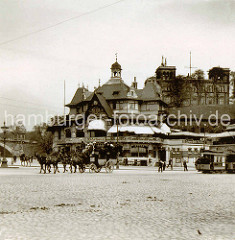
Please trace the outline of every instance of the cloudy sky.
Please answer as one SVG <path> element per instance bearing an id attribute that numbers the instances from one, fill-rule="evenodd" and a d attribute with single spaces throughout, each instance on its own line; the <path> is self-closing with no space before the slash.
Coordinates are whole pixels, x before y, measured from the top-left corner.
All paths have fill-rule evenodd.
<path id="1" fill-rule="evenodd" d="M 103 84 L 110 78 L 110 66 L 115 60 L 115 53 L 118 52 L 118 61 L 123 67 L 122 77 L 130 85 L 135 75 L 141 88 L 147 77 L 152 76 L 161 62 L 161 55 L 167 57 L 168 65 L 176 65 L 178 74 L 188 75 L 189 53 L 192 52 L 192 65 L 205 71 L 214 66 L 228 67 L 235 72 L 235 64 L 234 60 L 235 52 L 235 1 L 221 0 L 130 0 L 68 0 L 64 1 L 56 0 L 0 0 L 0 125 L 4 119 L 4 111 L 12 115 L 23 114 L 28 115 L 32 113 L 45 115 L 46 111 L 52 114 L 63 114 L 63 91 L 64 79 L 66 83 L 66 103 L 69 103 L 79 84 L 84 83 L 92 91 L 98 84 L 99 78 Z"/>

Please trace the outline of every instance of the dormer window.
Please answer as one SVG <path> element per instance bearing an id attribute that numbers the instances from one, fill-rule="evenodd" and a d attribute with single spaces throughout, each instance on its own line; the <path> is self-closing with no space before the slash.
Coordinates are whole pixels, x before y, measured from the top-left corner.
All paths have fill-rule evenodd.
<path id="1" fill-rule="evenodd" d="M 119 95 L 119 91 L 113 91 L 113 96 L 118 95 Z"/>

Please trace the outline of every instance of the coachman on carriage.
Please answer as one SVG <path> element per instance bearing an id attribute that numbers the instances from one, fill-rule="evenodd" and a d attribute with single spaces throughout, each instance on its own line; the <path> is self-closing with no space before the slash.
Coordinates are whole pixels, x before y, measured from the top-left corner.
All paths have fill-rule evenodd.
<path id="1" fill-rule="evenodd" d="M 61 148 L 59 152 L 52 152 L 49 154 L 41 154 L 36 156 L 41 167 L 40 169 L 40 173 L 42 172 L 46 173 L 48 171 L 50 174 L 51 170 L 51 164 L 54 169 L 54 173 L 59 172 L 58 167 L 58 163 L 62 163 L 64 169 L 63 173 L 67 171 L 66 166 L 69 165 L 70 173 L 76 173 L 77 169 L 78 169 L 80 173 L 84 173 L 87 167 L 90 172 L 94 172 L 99 173 L 103 167 L 109 173 L 113 171 L 117 156 L 118 148 L 112 144 L 107 142 L 102 146 L 98 146 L 98 144 L 94 142 L 95 143 L 89 143 L 82 149 L 78 149 L 75 151 L 70 151 L 65 148 Z"/>
<path id="2" fill-rule="evenodd" d="M 95 141 L 94 143 L 90 143 L 81 151 L 77 151 L 72 153 L 70 168 L 70 171 L 73 172 L 72 168 L 74 167 L 74 172 L 76 172 L 78 165 L 79 171 L 79 172 L 83 173 L 87 167 L 88 168 L 90 172 L 96 172 L 96 173 L 100 172 L 103 167 L 105 168 L 106 172 L 112 172 L 114 168 L 114 163 L 116 160 L 117 153 L 116 149 L 113 145 L 109 143 L 105 143 L 104 146 L 99 146 Z"/>

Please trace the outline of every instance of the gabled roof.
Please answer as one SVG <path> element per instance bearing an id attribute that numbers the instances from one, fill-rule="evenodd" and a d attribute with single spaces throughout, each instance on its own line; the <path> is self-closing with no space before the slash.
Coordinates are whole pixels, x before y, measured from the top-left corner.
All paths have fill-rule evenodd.
<path id="1" fill-rule="evenodd" d="M 96 93 L 101 95 L 106 99 L 108 100 L 117 99 L 127 98 L 127 93 L 129 92 L 130 88 L 130 87 L 125 84 L 121 82 L 117 84 L 105 84 L 100 87 L 97 90 L 96 88 Z"/>
<path id="2" fill-rule="evenodd" d="M 86 88 L 83 87 L 79 88 L 78 88 L 71 102 L 65 106 L 74 106 L 83 101 L 87 99 L 92 93 L 87 90 Z"/>
<path id="3" fill-rule="evenodd" d="M 110 107 L 106 100 L 102 95 L 98 94 L 95 93 L 95 94 L 97 97 L 100 103 L 104 109 L 108 116 L 108 117 L 112 117 L 113 113 L 113 111 Z"/>
<path id="4" fill-rule="evenodd" d="M 138 96 L 138 98 L 141 98 L 143 90 L 144 89 L 135 89 L 135 91 Z"/>
<path id="5" fill-rule="evenodd" d="M 141 98 L 143 101 L 160 100 L 160 93 L 159 95 L 157 87 L 154 83 L 150 82 L 147 82 L 142 92 Z"/>

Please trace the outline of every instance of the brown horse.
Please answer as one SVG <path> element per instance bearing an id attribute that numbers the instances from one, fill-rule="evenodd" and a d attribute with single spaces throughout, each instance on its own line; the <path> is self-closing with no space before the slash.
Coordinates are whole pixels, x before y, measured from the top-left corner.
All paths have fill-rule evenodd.
<path id="1" fill-rule="evenodd" d="M 26 156 L 24 153 L 20 155 L 21 166 L 28 167 L 30 165 L 31 167 L 32 160 L 31 162 L 32 157 Z"/>
<path id="2" fill-rule="evenodd" d="M 81 173 L 85 171 L 85 165 L 90 163 L 90 156 L 93 150 L 93 146 L 92 144 L 88 144 L 85 149 L 81 152 L 73 152 L 71 155 L 70 170 L 72 174 L 73 170 L 73 166 L 74 168 L 74 173 L 76 173 L 77 167 L 78 166 Z"/>
<path id="3" fill-rule="evenodd" d="M 59 172 L 58 165 L 58 164 L 60 161 L 59 153 L 57 152 L 53 152 L 49 154 L 48 153 L 46 160 L 46 166 L 49 173 L 51 172 L 51 165 L 52 165 L 54 170 L 54 174 L 56 174 L 56 172 Z"/>
<path id="4" fill-rule="evenodd" d="M 45 175 L 46 171 L 46 156 L 41 155 L 37 155 L 36 153 L 36 158 L 38 161 L 40 165 L 40 173 L 43 171 Z"/>

